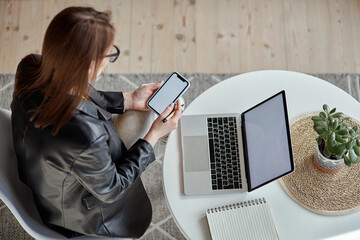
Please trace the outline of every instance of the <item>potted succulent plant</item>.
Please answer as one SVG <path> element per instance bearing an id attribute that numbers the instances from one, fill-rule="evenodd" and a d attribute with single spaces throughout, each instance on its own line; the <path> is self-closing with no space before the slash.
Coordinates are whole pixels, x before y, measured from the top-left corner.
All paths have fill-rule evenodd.
<path id="1" fill-rule="evenodd" d="M 360 154 L 360 136 L 358 132 L 358 126 L 353 126 L 348 123 L 352 119 L 348 117 L 345 117 L 342 112 L 336 112 L 336 108 L 330 110 L 329 105 L 323 104 L 323 111 L 319 113 L 319 116 L 312 117 L 314 124 L 313 128 L 318 133 L 318 137 L 316 139 L 318 145 L 315 154 L 315 161 L 318 167 L 323 170 L 329 172 L 333 172 L 339 170 L 345 163 L 348 167 L 358 162 Z"/>

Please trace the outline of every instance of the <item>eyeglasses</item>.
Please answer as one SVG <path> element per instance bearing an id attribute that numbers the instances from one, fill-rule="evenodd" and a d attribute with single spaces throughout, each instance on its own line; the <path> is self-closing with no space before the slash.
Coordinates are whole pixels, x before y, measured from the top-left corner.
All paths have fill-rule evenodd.
<path id="1" fill-rule="evenodd" d="M 116 49 L 116 53 L 113 53 L 105 56 L 105 57 L 109 57 L 109 62 L 114 63 L 117 59 L 120 54 L 120 51 L 118 47 L 114 45 L 112 46 Z"/>

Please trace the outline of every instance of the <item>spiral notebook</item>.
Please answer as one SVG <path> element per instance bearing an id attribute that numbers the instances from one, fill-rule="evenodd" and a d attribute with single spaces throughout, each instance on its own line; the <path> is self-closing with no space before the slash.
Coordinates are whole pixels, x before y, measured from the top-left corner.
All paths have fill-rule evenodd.
<path id="1" fill-rule="evenodd" d="M 211 234 L 213 240 L 249 239 L 253 240 L 257 239 L 262 240 L 272 240 L 279 239 L 270 209 L 264 197 L 259 199 L 252 200 L 216 208 L 208 209 L 206 213 L 207 218 Z"/>

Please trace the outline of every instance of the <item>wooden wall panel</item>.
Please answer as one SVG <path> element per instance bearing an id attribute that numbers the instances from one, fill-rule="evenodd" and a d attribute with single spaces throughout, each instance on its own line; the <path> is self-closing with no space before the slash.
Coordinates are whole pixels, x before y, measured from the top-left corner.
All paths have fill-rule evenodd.
<path id="1" fill-rule="evenodd" d="M 73 5 L 92 6 L 99 10 L 111 10 L 113 14 L 113 22 L 116 29 L 115 44 L 119 45 L 122 53 L 118 61 L 107 68 L 107 72 L 132 73 L 158 73 L 175 71 L 193 73 L 232 73 L 245 72 L 263 69 L 285 69 L 309 73 L 360 73 L 360 0 L 352 0 L 210 0 L 79 0 L 75 2 L 71 0 L 58 1 L 54 0 L 43 1 L 33 0 L 1 0 L 0 5 L 0 73 L 14 73 L 21 58 L 30 53 L 40 53 L 43 38 L 47 27 L 52 18 L 65 7 Z"/>
<path id="2" fill-rule="evenodd" d="M 152 18 L 152 2 L 149 0 L 133 0 L 132 3 L 132 15 L 131 26 L 130 49 L 130 73 L 150 73 L 151 71 L 152 34 L 153 30 L 152 27 L 153 23 Z"/>
<path id="3" fill-rule="evenodd" d="M 196 72 L 196 37 L 195 8 L 196 3 L 195 0 L 187 0 L 183 1 L 174 1 L 174 33 L 173 37 L 174 45 L 173 51 L 174 67 L 173 66 L 174 71 L 183 72 Z"/>
<path id="4" fill-rule="evenodd" d="M 0 1 L 0 18 L 1 22 L 0 25 L 1 29 L 0 40 L 0 68 L 1 72 L 10 73 L 15 72 L 17 64 L 21 58 L 19 57 L 24 54 L 22 50 L 18 49 L 18 46 L 13 43 L 20 35 L 19 31 L 20 29 L 20 11 L 21 13 L 20 5 L 11 1 Z"/>
<path id="5" fill-rule="evenodd" d="M 355 43 L 353 36 L 353 30 L 360 31 L 359 24 L 355 27 L 352 27 L 351 10 L 353 4 L 349 4 L 350 1 L 327 0 L 309 1 L 290 0 L 284 2 L 284 6 L 286 14 L 286 20 L 287 52 L 288 69 L 291 70 L 315 73 L 342 72 L 356 72 L 356 67 L 354 47 Z"/>
<path id="6" fill-rule="evenodd" d="M 337 1 L 330 1 L 329 4 L 328 9 L 330 17 L 329 22 L 332 27 L 329 36 L 333 36 L 331 38 L 327 38 L 331 41 L 329 45 L 332 46 L 327 50 L 330 51 L 330 59 L 332 60 L 330 63 L 330 68 L 326 69 L 326 73 L 332 69 L 338 69 L 342 72 L 355 72 L 356 65 L 354 60 L 354 44 L 359 44 L 354 42 L 353 35 L 352 37 L 351 18 L 350 5 L 345 1 L 335 0 Z"/>
<path id="7" fill-rule="evenodd" d="M 215 33 L 213 41 L 215 42 L 216 46 L 213 57 L 216 61 L 216 72 L 222 72 L 220 71 L 230 72 L 234 72 L 241 68 L 241 65 L 240 60 L 243 48 L 240 45 L 241 38 L 240 37 L 240 27 L 239 29 L 241 12 L 239 8 L 241 1 L 235 0 L 228 0 L 224 1 L 216 1 L 216 9 L 215 7 L 216 14 L 211 14 L 216 16 L 216 20 Z"/>
<path id="8" fill-rule="evenodd" d="M 131 56 L 130 58 L 131 48 L 131 29 L 132 23 L 131 25 L 132 17 L 132 1 L 111 1 L 110 4 L 110 8 L 112 12 L 112 20 L 115 30 L 115 35 L 114 44 L 118 46 L 121 51 L 121 53 L 118 59 L 115 63 L 110 63 L 107 68 L 105 72 L 115 72 L 126 73 L 130 72 L 130 64 Z"/>
<path id="9" fill-rule="evenodd" d="M 353 44 L 353 48 L 351 49 L 354 53 L 355 71 L 353 72 L 360 73 L 360 1 L 358 0 L 352 0 L 349 7 L 350 7 L 351 15 L 351 25 Z"/>
<path id="10" fill-rule="evenodd" d="M 212 72 L 216 72 L 218 60 L 216 58 L 217 54 L 216 41 L 216 29 L 217 13 L 216 9 L 217 5 L 215 0 L 197 0 L 196 3 L 195 24 L 195 28 L 196 54 L 196 71 L 201 73 Z"/>
<path id="11" fill-rule="evenodd" d="M 152 11 L 153 24 L 152 29 L 152 40 L 151 71 L 152 73 L 163 72 L 168 72 L 173 71 L 174 67 L 174 44 L 175 40 L 174 21 L 174 1 L 166 0 L 153 0 L 151 5 Z"/>
<path id="12" fill-rule="evenodd" d="M 306 20 L 306 13 L 307 5 L 305 1 L 300 1 L 291 0 L 287 1 L 284 1 L 284 20 L 286 36 L 286 43 L 285 47 L 287 52 L 287 68 L 296 71 L 304 71 L 309 70 L 311 64 L 309 60 L 310 52 L 310 42 L 307 38 L 311 37 L 311 33 L 312 29 L 308 27 L 308 24 Z"/>
<path id="13" fill-rule="evenodd" d="M 250 71 L 268 69 L 286 69 L 287 65 L 286 60 L 285 33 L 284 26 L 284 16 L 282 0 L 264 1 L 254 1 L 248 0 L 240 5 L 241 12 L 240 17 L 240 42 L 241 70 L 245 72 L 251 70 Z"/>

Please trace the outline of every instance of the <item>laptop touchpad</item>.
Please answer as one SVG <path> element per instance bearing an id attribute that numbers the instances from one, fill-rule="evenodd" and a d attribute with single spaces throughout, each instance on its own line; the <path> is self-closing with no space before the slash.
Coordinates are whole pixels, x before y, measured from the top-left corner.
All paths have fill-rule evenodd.
<path id="1" fill-rule="evenodd" d="M 210 171 L 209 164 L 209 152 L 208 148 L 207 137 L 205 136 L 185 136 L 183 140 L 184 140 L 184 151 L 183 151 L 185 162 L 185 171 L 188 172 L 193 172 Z"/>

